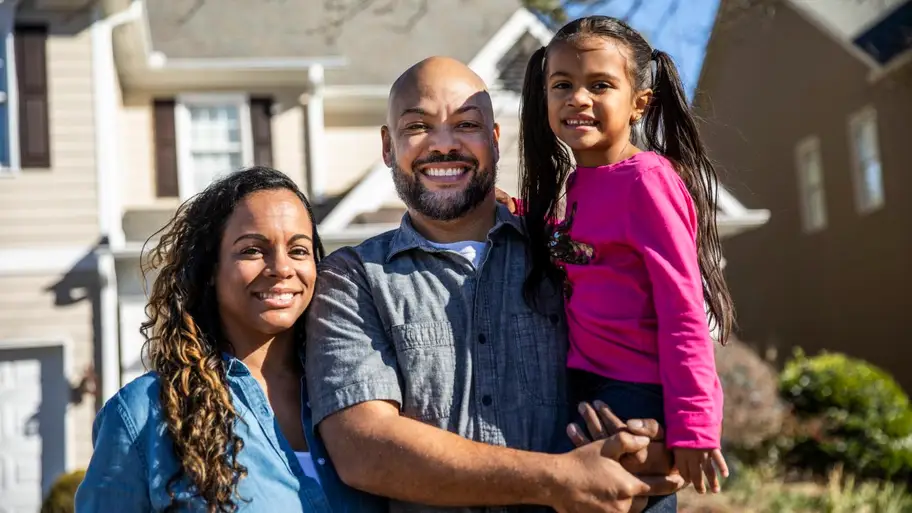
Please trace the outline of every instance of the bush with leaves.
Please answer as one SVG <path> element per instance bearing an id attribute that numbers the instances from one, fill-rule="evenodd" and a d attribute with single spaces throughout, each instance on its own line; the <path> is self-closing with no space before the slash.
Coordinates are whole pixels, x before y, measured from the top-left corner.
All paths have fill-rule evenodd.
<path id="1" fill-rule="evenodd" d="M 85 475 L 85 471 L 79 470 L 62 475 L 52 486 L 41 507 L 40 513 L 74 513 L 75 509 L 75 496 L 77 488 L 83 480 Z"/>
<path id="2" fill-rule="evenodd" d="M 769 441 L 781 432 L 786 409 L 778 390 L 778 376 L 773 366 L 747 345 L 731 338 L 724 348 L 717 344 L 716 365 L 725 396 L 723 434 L 727 457 L 731 455 L 742 462 L 751 464 L 767 460 L 771 449 Z"/>
<path id="3" fill-rule="evenodd" d="M 792 405 L 794 414 L 803 424 L 803 428 L 797 433 L 788 451 L 788 462 L 821 473 L 841 464 L 846 472 L 864 478 L 882 478 L 900 480 L 912 480 L 912 409 L 907 395 L 888 373 L 866 362 L 835 353 L 823 353 L 814 357 L 808 357 L 799 350 L 780 375 L 780 392 Z"/>

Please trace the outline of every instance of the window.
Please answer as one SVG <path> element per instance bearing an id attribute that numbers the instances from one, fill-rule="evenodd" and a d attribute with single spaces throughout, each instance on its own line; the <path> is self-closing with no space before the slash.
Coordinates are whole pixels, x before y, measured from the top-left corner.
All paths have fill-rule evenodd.
<path id="1" fill-rule="evenodd" d="M 853 115 L 849 121 L 849 134 L 852 151 L 852 168 L 856 207 L 859 213 L 869 213 L 882 207 L 885 201 L 884 194 L 881 162 L 878 142 L 877 119 L 876 111 L 872 108 L 868 107 Z"/>
<path id="2" fill-rule="evenodd" d="M 216 178 L 247 165 L 272 166 L 272 137 L 271 124 L 273 101 L 270 97 L 248 97 L 244 95 L 200 94 L 182 96 L 178 98 L 156 98 L 153 103 L 156 195 L 161 198 L 176 197 L 185 200 L 199 192 Z"/>
<path id="3" fill-rule="evenodd" d="M 825 190 L 819 138 L 811 136 L 801 141 L 796 148 L 796 160 L 803 229 L 809 233 L 819 231 L 826 227 L 827 220 Z"/>
<path id="4" fill-rule="evenodd" d="M 51 164 L 49 130 L 47 64 L 46 46 L 48 34 L 47 27 L 40 25 L 14 26 L 14 10 L 5 4 L 0 4 L 0 175 L 13 175 L 19 168 L 49 168 Z"/>
<path id="5" fill-rule="evenodd" d="M 243 166 L 250 164 L 253 159 L 253 138 L 251 132 L 250 112 L 246 97 L 240 96 L 209 95 L 192 97 L 180 97 L 176 105 L 176 115 L 178 163 L 178 187 L 180 199 L 186 199 L 201 191 L 214 180 Z"/>

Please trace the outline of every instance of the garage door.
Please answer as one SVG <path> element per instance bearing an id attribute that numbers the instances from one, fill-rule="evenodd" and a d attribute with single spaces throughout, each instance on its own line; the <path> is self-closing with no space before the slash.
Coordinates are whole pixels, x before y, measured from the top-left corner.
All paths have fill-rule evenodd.
<path id="1" fill-rule="evenodd" d="M 63 353 L 61 346 L 21 349 L 0 349 L 0 513 L 35 513 L 39 511 L 43 495 L 58 476 L 64 472 L 66 463 L 65 422 L 68 388 L 64 376 Z"/>

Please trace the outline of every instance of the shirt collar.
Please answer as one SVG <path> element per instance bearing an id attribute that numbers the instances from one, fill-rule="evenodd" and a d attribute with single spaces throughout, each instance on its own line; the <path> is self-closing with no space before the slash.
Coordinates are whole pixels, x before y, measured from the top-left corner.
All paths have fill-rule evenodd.
<path id="1" fill-rule="evenodd" d="M 386 259 L 387 263 L 399 254 L 416 248 L 432 252 L 436 250 L 429 241 L 417 232 L 412 223 L 407 211 L 403 216 L 399 229 L 394 233 Z M 506 227 L 515 230 L 520 236 L 525 236 L 525 231 L 521 219 L 510 212 L 506 206 L 500 204 L 496 205 L 496 217 L 495 224 L 488 233 L 488 238 L 491 239 Z"/>

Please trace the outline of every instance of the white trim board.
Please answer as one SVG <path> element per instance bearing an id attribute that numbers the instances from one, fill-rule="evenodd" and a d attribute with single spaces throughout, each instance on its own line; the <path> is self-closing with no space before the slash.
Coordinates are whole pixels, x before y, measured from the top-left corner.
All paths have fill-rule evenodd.
<path id="1" fill-rule="evenodd" d="M 537 38 L 543 45 L 547 45 L 554 35 L 540 19 L 526 8 L 519 8 L 507 21 L 488 41 L 467 65 L 480 76 L 485 83 L 491 84 L 497 77 L 497 64 L 516 44 L 524 34 L 528 33 Z"/>
<path id="2" fill-rule="evenodd" d="M 67 246 L 59 247 L 0 248 L 0 276 L 31 274 L 50 274 L 74 271 L 90 271 L 97 270 L 97 257 L 92 246 Z"/>
<path id="3" fill-rule="evenodd" d="M 379 158 L 356 185 L 324 219 L 319 228 L 327 233 L 343 231 L 359 213 L 375 211 L 396 193 L 392 183 L 388 177 L 389 169 Z M 489 40 L 467 65 L 487 83 L 493 83 L 497 73 L 497 64 L 503 57 L 526 33 L 530 33 L 545 45 L 551 40 L 553 34 L 543 22 L 528 9 L 519 8 Z M 496 110 L 516 109 L 519 101 L 518 96 L 505 92 L 491 91 Z M 496 119 L 500 112 L 495 112 Z"/>

